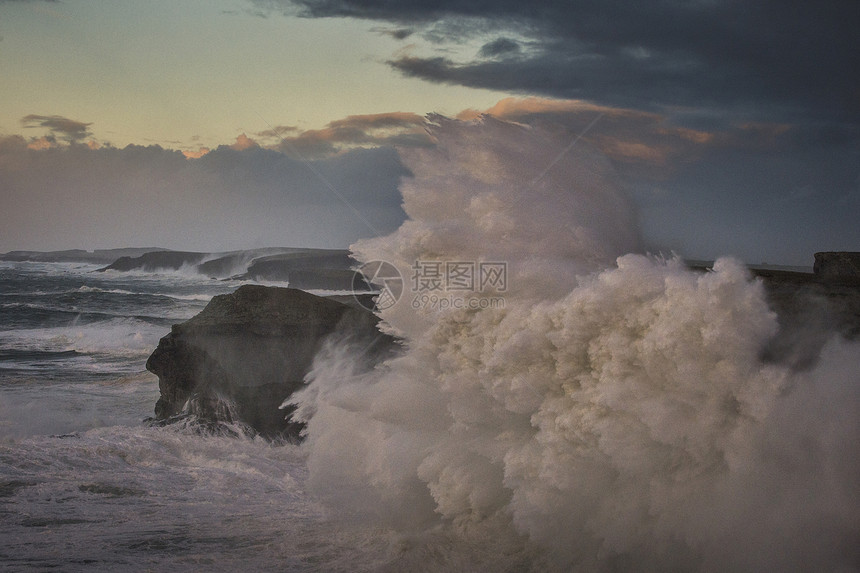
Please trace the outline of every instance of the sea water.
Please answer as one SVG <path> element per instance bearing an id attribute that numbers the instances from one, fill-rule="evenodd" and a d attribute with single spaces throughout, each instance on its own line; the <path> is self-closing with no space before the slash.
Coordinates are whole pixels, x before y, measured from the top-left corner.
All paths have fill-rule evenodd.
<path id="1" fill-rule="evenodd" d="M 0 270 L 0 563 L 6 570 L 106 571 L 110 570 L 291 571 L 856 571 L 860 566 L 860 346 L 833 335 L 812 364 L 800 371 L 762 351 L 780 327 L 761 286 L 736 259 L 722 258 L 706 273 L 691 273 L 677 258 L 647 255 L 636 226 L 635 211 L 603 158 L 563 134 L 489 120 L 467 123 L 435 118 L 430 130 L 437 147 L 402 154 L 413 176 L 401 185 L 408 220 L 396 233 L 352 245 L 361 262 L 386 261 L 404 276 L 398 304 L 379 310 L 385 329 L 405 339 L 403 354 L 370 372 L 357 367 L 362 350 L 331 344 L 317 357 L 306 388 L 290 399 L 308 425 L 301 445 L 201 434 L 186 426 L 151 427 L 145 423 L 157 398 L 157 380 L 143 370 L 146 358 L 170 326 L 199 312 L 209 298 L 238 286 L 185 273 L 95 274 L 91 265 L 2 263 Z M 485 293 L 505 303 L 474 308 L 415 307 L 410 276 L 422 263 L 505 263 L 507 280 Z"/>
<path id="2" fill-rule="evenodd" d="M 229 438 L 203 434 L 187 426 L 152 427 L 147 423 L 158 397 L 158 378 L 145 370 L 145 361 L 171 326 L 198 313 L 214 295 L 232 292 L 240 283 L 213 280 L 188 272 L 135 273 L 97 272 L 98 266 L 72 263 L 0 262 L 0 568 L 4 571 L 161 571 L 168 570 L 205 571 L 342 571 L 458 568 L 504 569 L 508 563 L 487 550 L 479 551 L 433 532 L 393 528 L 322 502 L 306 491 L 307 453 L 299 446 L 246 437 Z"/>
<path id="3" fill-rule="evenodd" d="M 350 570 L 348 554 L 371 542 L 359 535 L 347 541 L 326 525 L 326 511 L 304 494 L 305 458 L 297 447 L 247 438 L 229 439 L 203 435 L 180 427 L 150 428 L 143 420 L 152 414 L 158 394 L 157 378 L 144 370 L 145 360 L 172 325 L 198 313 L 213 295 L 233 291 L 237 285 L 180 273 L 98 273 L 95 266 L 66 263 L 0 263 L 0 569 L 7 571 L 146 571 L 179 567 L 183 570 L 232 571 L 244 566 L 254 570 Z"/>

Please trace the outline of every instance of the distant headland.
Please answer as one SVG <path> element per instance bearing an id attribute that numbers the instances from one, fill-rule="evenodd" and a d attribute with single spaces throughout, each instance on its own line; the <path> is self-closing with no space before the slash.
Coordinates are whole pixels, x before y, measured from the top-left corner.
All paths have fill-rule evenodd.
<path id="1" fill-rule="evenodd" d="M 156 247 L 134 247 L 87 251 L 80 249 L 52 251 L 36 251 L 18 250 L 0 254 L 0 261 L 82 263 L 107 265 L 99 271 L 136 271 L 151 272 L 184 269 L 218 279 L 289 281 L 297 288 L 324 288 L 301 286 L 325 279 L 331 283 L 351 279 L 351 270 L 358 265 L 347 249 L 275 247 L 219 252 L 203 252 L 179 251 Z M 860 283 L 860 252 L 835 251 L 814 253 L 810 273 L 799 267 L 787 267 L 776 265 L 748 265 L 752 273 L 757 276 L 772 278 L 796 275 L 795 279 L 810 279 L 828 282 Z M 699 270 L 709 268 L 713 261 L 687 260 L 688 267 Z"/>
<path id="2" fill-rule="evenodd" d="M 96 272 L 149 272 L 182 271 L 200 274 L 214 279 L 229 280 L 288 282 L 291 287 L 306 290 L 354 290 L 354 270 L 358 265 L 347 249 L 335 249 L 271 247 L 257 249 L 207 253 L 203 252 L 177 251 L 159 248 L 127 248 L 90 251 L 80 250 L 70 250 L 43 252 L 37 251 L 13 251 L 0 255 L 0 261 L 79 263 L 105 265 Z"/>

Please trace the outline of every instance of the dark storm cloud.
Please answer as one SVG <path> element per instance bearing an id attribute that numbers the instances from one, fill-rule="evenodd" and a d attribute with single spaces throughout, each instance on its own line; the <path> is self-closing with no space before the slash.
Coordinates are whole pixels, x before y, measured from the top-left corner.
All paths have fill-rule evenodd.
<path id="1" fill-rule="evenodd" d="M 382 35 L 386 35 L 398 40 L 402 40 L 407 38 L 411 36 L 414 32 L 414 30 L 409 28 L 376 28 L 372 30 Z"/>
<path id="2" fill-rule="evenodd" d="M 55 135 L 59 134 L 62 139 L 72 142 L 80 141 L 90 135 L 89 126 L 93 124 L 70 119 L 59 115 L 52 115 L 48 116 L 31 114 L 21 118 L 21 124 L 26 128 L 43 128 L 48 129 L 51 134 Z"/>
<path id="3" fill-rule="evenodd" d="M 696 106 L 714 113 L 773 120 L 858 122 L 860 118 L 860 42 L 856 39 L 860 18 L 860 3 L 855 0 L 826 0 L 819 2 L 772 0 L 749 2 L 739 0 L 657 1 L 645 3 L 600 0 L 524 2 L 517 0 L 459 2 L 454 0 L 391 2 L 380 0 L 297 0 L 279 3 L 266 0 L 266 6 L 298 7 L 308 17 L 343 16 L 386 21 L 436 35 L 444 28 L 449 40 L 483 38 L 495 28 L 497 39 L 484 42 L 484 47 L 474 59 L 457 60 L 449 56 L 402 56 L 389 63 L 406 75 L 431 81 L 565 98 L 578 98 L 641 109 L 659 109 L 666 106 Z M 481 58 L 500 48 L 513 48 L 520 36 L 533 48 L 501 62 Z"/>
<path id="4" fill-rule="evenodd" d="M 479 52 L 480 57 L 490 58 L 507 55 L 514 53 L 518 53 L 520 50 L 520 46 L 518 42 L 508 38 L 499 38 L 483 45 Z"/>

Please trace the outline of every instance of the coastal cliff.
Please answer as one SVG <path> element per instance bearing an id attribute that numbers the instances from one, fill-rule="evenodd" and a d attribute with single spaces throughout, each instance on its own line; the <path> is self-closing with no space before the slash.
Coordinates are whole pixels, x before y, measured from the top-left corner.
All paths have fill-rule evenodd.
<path id="1" fill-rule="evenodd" d="M 162 338 L 145 367 L 159 377 L 160 397 L 155 407 L 156 421 L 163 423 L 191 416 L 201 423 L 240 423 L 267 437 L 296 437 L 302 427 L 288 420 L 289 412 L 279 409 L 284 399 L 301 386 L 316 354 L 329 339 L 353 343 L 363 353 L 368 369 L 396 350 L 396 340 L 377 329 L 378 318 L 358 305 L 354 306 L 294 289 L 244 285 L 231 294 L 216 296 L 203 311 L 188 321 L 174 326 L 169 334 Z"/>

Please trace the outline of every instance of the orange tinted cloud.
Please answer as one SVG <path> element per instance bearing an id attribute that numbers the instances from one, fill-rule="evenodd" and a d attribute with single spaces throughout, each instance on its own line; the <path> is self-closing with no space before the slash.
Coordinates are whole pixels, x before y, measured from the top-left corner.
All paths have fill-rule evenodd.
<path id="1" fill-rule="evenodd" d="M 714 133 L 690 129 L 677 126 L 673 126 L 670 128 L 662 127 L 655 130 L 655 133 L 687 140 L 694 143 L 703 144 L 711 142 L 715 137 Z"/>
<path id="2" fill-rule="evenodd" d="M 55 147 L 57 147 L 57 143 L 55 139 L 49 136 L 43 136 L 43 137 L 36 139 L 31 140 L 27 145 L 27 148 L 34 150 L 38 150 L 49 149 Z"/>
<path id="3" fill-rule="evenodd" d="M 573 135 L 594 146 L 619 164 L 635 167 L 639 175 L 663 178 L 676 162 L 689 160 L 700 155 L 704 146 L 714 139 L 713 133 L 672 125 L 667 118 L 659 114 L 628 109 L 603 106 L 580 100 L 564 100 L 534 97 L 523 98 L 505 98 L 485 111 L 467 110 L 458 115 L 459 119 L 473 119 L 485 114 L 505 120 L 533 124 L 548 124 L 564 126 Z"/>
<path id="4" fill-rule="evenodd" d="M 186 159 L 197 159 L 207 154 L 212 150 L 206 147 L 201 147 L 196 151 L 186 150 L 182 151 L 182 153 Z"/>
<path id="5" fill-rule="evenodd" d="M 610 138 L 598 138 L 600 148 L 608 155 L 617 159 L 646 162 L 658 165 L 664 165 L 666 162 L 671 150 L 663 146 L 655 146 L 644 143 L 632 141 L 626 141 Z"/>
<path id="6" fill-rule="evenodd" d="M 354 115 L 328 123 L 328 127 L 335 129 L 357 127 L 368 130 L 391 129 L 398 129 L 406 127 L 410 127 L 423 126 L 425 121 L 424 116 L 409 112 L 389 112 L 389 113 Z"/>
<path id="7" fill-rule="evenodd" d="M 463 120 L 473 119 L 483 114 L 491 115 L 498 118 L 512 120 L 528 115 L 535 114 L 560 113 L 572 113 L 586 111 L 606 111 L 611 109 L 580 100 L 560 100 L 536 97 L 518 98 L 511 97 L 502 99 L 493 106 L 482 112 L 474 109 L 465 110 L 456 117 Z"/>
<path id="8" fill-rule="evenodd" d="M 239 151 L 256 147 L 260 147 L 259 146 L 256 141 L 251 138 L 249 138 L 246 134 L 242 133 L 237 138 L 235 143 L 230 146 L 233 150 L 239 150 Z"/>

